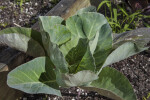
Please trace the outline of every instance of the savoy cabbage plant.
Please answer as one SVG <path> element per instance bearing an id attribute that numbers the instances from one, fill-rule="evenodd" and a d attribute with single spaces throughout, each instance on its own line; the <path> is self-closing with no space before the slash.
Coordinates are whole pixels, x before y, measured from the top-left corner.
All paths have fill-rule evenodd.
<path id="1" fill-rule="evenodd" d="M 19 66 L 13 70 L 8 74 L 7 84 L 11 87 L 31 94 L 42 93 L 51 94 L 61 96 L 60 87 L 68 88 L 69 87 L 80 87 L 80 88 L 97 92 L 104 96 L 114 99 L 119 100 L 136 100 L 136 96 L 130 83 L 126 77 L 122 73 L 111 67 L 107 66 L 111 64 L 117 62 L 147 49 L 148 47 L 142 46 L 149 41 L 150 34 L 147 34 L 149 29 L 142 29 L 146 31 L 141 34 L 129 34 L 124 33 L 113 37 L 112 31 L 105 17 L 101 14 L 96 12 L 95 7 L 91 6 L 80 10 L 73 16 L 64 21 L 61 17 L 55 16 L 40 16 L 40 32 L 34 30 L 29 28 L 17 27 L 8 28 L 0 31 L 0 43 L 5 44 L 11 47 L 24 52 L 31 56 L 36 58 L 26 63 Z"/>

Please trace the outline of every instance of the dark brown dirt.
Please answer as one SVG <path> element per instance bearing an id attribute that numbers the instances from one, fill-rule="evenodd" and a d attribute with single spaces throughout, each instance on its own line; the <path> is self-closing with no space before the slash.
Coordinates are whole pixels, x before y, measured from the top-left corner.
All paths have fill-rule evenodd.
<path id="1" fill-rule="evenodd" d="M 28 0 L 31 2 L 25 2 L 21 7 L 19 3 L 18 5 L 15 0 L 0 0 L 0 30 L 3 29 L 7 27 L 18 26 L 31 27 L 37 20 L 40 15 L 41 15 L 41 16 L 46 14 L 51 8 L 55 6 L 55 3 L 51 2 L 51 0 Z"/>
<path id="2" fill-rule="evenodd" d="M 114 64 L 111 66 L 117 69 L 121 72 L 128 78 L 132 85 L 137 96 L 138 100 L 142 100 L 143 97 L 147 97 L 148 93 L 150 93 L 150 53 L 149 53 L 145 51 L 137 55 L 130 57 L 129 58 Z M 150 100 L 150 98 L 148 99 L 149 100 Z"/>

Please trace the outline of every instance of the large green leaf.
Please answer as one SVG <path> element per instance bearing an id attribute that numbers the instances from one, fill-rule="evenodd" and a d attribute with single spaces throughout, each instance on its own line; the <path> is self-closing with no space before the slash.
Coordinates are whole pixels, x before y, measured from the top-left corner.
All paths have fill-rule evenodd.
<path id="1" fill-rule="evenodd" d="M 80 39 L 81 38 L 88 38 L 89 41 L 92 41 L 95 37 L 96 33 L 99 32 L 99 31 L 103 24 L 107 23 L 107 21 L 104 17 L 103 15 L 93 12 L 84 12 L 84 9 L 85 11 L 86 9 L 87 8 L 83 9 L 83 12 L 82 11 L 81 9 L 81 11 L 82 13 L 79 13 L 78 14 L 71 17 L 66 20 L 66 27 L 68 28 L 71 33 L 71 37 L 70 41 L 69 41 L 60 47 L 60 49 L 65 57 L 69 51 L 73 48 L 77 46 Z M 93 41 L 96 42 L 98 41 Z M 93 10 L 93 7 L 92 8 Z"/>
<path id="2" fill-rule="evenodd" d="M 135 95 L 132 87 L 130 83 L 126 77 L 121 73 L 113 68 L 109 67 L 105 67 L 105 69 L 104 67 L 99 75 L 99 78 L 91 83 L 90 86 L 91 87 L 81 87 L 81 88 L 91 91 L 95 91 L 104 96 L 111 98 L 115 100 L 136 100 L 136 95 Z"/>
<path id="3" fill-rule="evenodd" d="M 75 72 L 81 71 L 84 70 L 90 70 L 94 72 L 96 68 L 95 61 L 95 60 L 90 50 L 89 46 L 88 46 L 86 51 L 80 62 L 77 66 L 75 70 Z"/>
<path id="4" fill-rule="evenodd" d="M 83 8 L 78 11 L 77 10 L 77 14 L 83 13 L 86 12 L 96 12 L 96 7 L 92 6 L 88 6 L 90 7 Z"/>
<path id="5" fill-rule="evenodd" d="M 99 33 L 99 32 L 103 25 L 107 23 L 107 21 L 104 17 L 103 15 L 92 12 L 86 12 L 82 13 L 78 13 L 77 15 L 71 17 L 66 20 L 66 26 L 70 31 L 72 33 L 71 36 L 71 40 L 61 46 L 60 49 L 62 52 L 64 56 L 66 56 L 68 63 L 72 66 L 70 67 L 71 71 L 75 72 L 85 69 L 90 70 L 94 70 L 95 68 L 95 62 L 92 61 L 94 61 L 93 54 L 96 48 L 99 37 L 101 38 L 100 36 L 103 36 L 102 32 L 101 33 L 102 35 L 99 36 Z M 111 33 L 109 32 L 110 39 L 108 39 L 110 46 L 111 48 L 112 43 L 111 38 L 112 40 Z M 85 44 L 82 46 L 83 43 L 80 44 L 80 43 L 82 39 L 87 39 L 87 40 L 87 44 Z M 87 47 L 89 43 L 90 45 L 90 49 L 91 50 L 87 51 Z M 104 40 L 106 41 L 108 41 L 104 39 L 103 41 L 99 41 L 99 45 L 100 46 Z M 90 65 L 84 63 L 89 61 L 90 58 Z M 81 58 L 84 56 L 85 56 L 83 59 Z M 101 47 L 103 48 L 105 46 Z M 91 66 L 91 67 L 88 66 L 92 65 Z M 85 42 L 86 43 L 84 40 L 83 42 Z M 87 58 L 89 59 L 84 59 Z M 73 69 L 75 70 L 72 70 Z"/>
<path id="6" fill-rule="evenodd" d="M 60 74 L 58 78 L 57 76 L 57 82 L 58 82 L 60 86 L 67 87 L 82 86 L 84 86 L 88 84 L 94 80 L 98 79 L 97 73 L 96 75 L 94 72 L 87 70 L 82 70 L 84 71 L 80 71 L 75 74 L 67 74 L 69 73 L 62 74 L 58 72 L 58 74 Z"/>
<path id="7" fill-rule="evenodd" d="M 81 60 L 86 52 L 87 50 L 88 43 L 87 39 L 80 39 L 77 46 L 71 49 L 66 56 L 67 57 L 65 57 L 68 63 L 71 67 L 70 66 L 70 70 L 71 74 L 72 72 L 76 72 L 76 67 L 78 66 L 72 66 L 74 65 L 78 65 Z"/>
<path id="8" fill-rule="evenodd" d="M 51 33 L 49 33 L 53 30 L 49 30 L 55 26 L 51 26 L 53 25 L 60 24 L 62 21 L 63 20 L 59 17 L 40 17 L 40 28 L 41 28 L 40 30 L 42 34 L 42 40 L 44 45 L 45 51 L 46 49 L 47 56 L 49 56 L 51 60 L 57 69 L 58 69 L 63 73 L 68 72 L 68 65 L 65 59 L 65 58 L 62 53 L 59 49 L 58 45 L 54 43 L 55 42 L 54 41 L 57 42 L 58 44 L 59 40 L 58 38 L 58 41 L 55 41 L 55 40 L 53 41 L 51 41 L 51 35 Z M 52 36 L 55 36 L 54 37 L 56 40 L 55 35 L 53 35 Z M 55 21 L 57 22 L 52 22 Z M 49 26 L 50 28 L 47 27 Z M 64 30 L 63 32 L 65 32 Z M 58 33 L 57 35 L 59 35 Z M 63 37 L 62 39 L 64 39 Z"/>
<path id="9" fill-rule="evenodd" d="M 39 18 L 40 22 L 42 22 L 43 27 L 46 32 L 49 32 L 50 29 L 53 29 L 54 25 L 59 24 L 61 24 L 63 22 L 63 18 L 62 18 L 58 16 L 40 16 Z"/>
<path id="10" fill-rule="evenodd" d="M 149 48 L 138 48 L 136 44 L 129 42 L 127 42 L 123 44 L 113 51 L 107 58 L 105 62 L 102 67 L 102 68 L 111 64 L 119 61 L 129 57 L 130 56 L 131 56 L 145 50 Z"/>
<path id="11" fill-rule="evenodd" d="M 69 29 L 68 31 L 67 28 L 63 25 L 54 25 L 54 28 L 49 32 L 50 36 L 52 42 L 58 44 L 56 45 L 60 45 L 68 41 L 69 40 L 70 40 L 71 33 L 70 35 Z M 50 35 L 50 33 L 51 33 L 51 34 Z"/>
<path id="12" fill-rule="evenodd" d="M 97 68 L 101 67 L 104 62 L 111 51 L 112 45 L 112 30 L 109 25 L 108 23 L 107 23 L 103 25 L 100 30 L 99 33 L 98 41 L 96 49 L 94 53 L 95 62 L 97 67 Z"/>
<path id="13" fill-rule="evenodd" d="M 81 19 L 82 21 L 82 28 L 81 26 L 83 33 L 84 31 L 85 36 L 90 40 L 93 39 L 96 34 L 104 24 L 108 23 L 107 22 L 106 18 L 101 14 L 93 12 L 88 12 L 86 13 L 82 13 L 78 15 Z"/>
<path id="14" fill-rule="evenodd" d="M 50 54 L 50 58 L 57 69 L 61 70 L 62 73 L 65 73 L 69 71 L 68 68 L 68 64 L 63 55 L 58 48 L 58 46 L 56 45 L 51 45 L 50 47 L 49 45 Z"/>
<path id="15" fill-rule="evenodd" d="M 60 47 L 60 51 L 63 53 L 64 57 L 67 55 L 70 50 L 74 48 L 78 45 L 79 41 L 82 41 L 77 37 L 72 37 L 71 40 L 65 43 L 61 46 Z"/>
<path id="16" fill-rule="evenodd" d="M 81 18 L 77 15 L 75 15 L 71 17 L 66 20 L 66 27 L 70 30 L 71 34 L 71 38 L 74 36 L 76 36 L 76 38 L 86 38 L 86 36 L 82 29 L 82 27 L 83 27 Z"/>
<path id="17" fill-rule="evenodd" d="M 96 66 L 95 65 L 95 61 L 93 56 L 89 45 L 90 45 L 87 39 L 80 39 L 77 46 L 71 49 L 66 56 L 66 59 L 69 65 L 70 65 L 69 69 L 70 73 L 75 73 L 82 70 L 88 70 L 95 71 Z M 94 45 L 95 44 L 90 44 L 93 45 Z M 93 47 L 95 46 L 91 46 Z"/>
<path id="18" fill-rule="evenodd" d="M 70 31 L 72 34 L 73 35 L 74 35 L 81 38 L 88 38 L 89 40 L 93 39 L 96 33 L 100 30 L 101 26 L 107 22 L 107 21 L 102 14 L 100 14 L 93 12 L 83 12 L 85 13 L 80 13 L 77 15 L 71 17 L 66 20 L 66 26 Z"/>
<path id="19" fill-rule="evenodd" d="M 118 34 L 119 35 L 114 35 L 114 39 L 113 42 L 115 47 L 117 47 L 122 44 L 126 42 L 131 42 L 135 43 L 140 47 L 144 47 L 150 40 L 150 28 L 141 28 L 133 30 Z"/>
<path id="20" fill-rule="evenodd" d="M 0 44 L 3 44 L 16 49 L 24 52 L 32 56 L 36 57 L 40 56 L 44 56 L 45 55 L 45 51 L 44 51 L 42 42 L 41 33 L 38 32 L 29 28 L 25 28 L 21 27 L 22 28 L 16 27 L 11 27 L 13 28 L 8 28 L 1 31 L 0 32 Z"/>
<path id="21" fill-rule="evenodd" d="M 8 74 L 8 79 L 7 84 L 11 87 L 20 90 L 24 91 L 24 92 L 33 94 L 40 93 L 52 94 L 56 95 L 61 96 L 61 94 L 59 90 L 58 89 L 59 87 L 56 81 L 56 77 L 54 71 L 54 66 L 50 60 L 49 58 L 44 57 L 41 57 L 37 58 L 16 68 Z"/>
<path id="22" fill-rule="evenodd" d="M 63 25 L 61 25 L 61 24 L 63 20 L 61 17 L 55 16 L 40 16 L 39 19 L 40 17 L 40 21 L 42 25 L 44 31 L 48 33 L 50 37 L 51 42 L 56 43 L 58 45 L 60 45 L 66 42 L 70 39 L 70 33 L 68 29 L 67 31 L 67 28 Z"/>

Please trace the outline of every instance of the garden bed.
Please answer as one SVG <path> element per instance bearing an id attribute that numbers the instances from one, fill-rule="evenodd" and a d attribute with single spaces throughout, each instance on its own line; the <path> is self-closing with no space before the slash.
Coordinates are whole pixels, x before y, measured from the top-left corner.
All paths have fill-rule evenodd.
<path id="1" fill-rule="evenodd" d="M 0 29 L 3 29 L 7 27 L 17 26 L 21 26 L 30 27 L 36 22 L 39 15 L 45 15 L 51 8 L 55 6 L 56 5 L 51 3 L 46 0 L 43 0 L 43 2 L 34 0 L 23 4 L 22 7 L 23 10 L 21 12 L 21 8 L 12 1 L 8 1 L 10 0 L 6 1 L 0 1 L 0 6 L 4 6 L 2 8 L 2 10 L 0 10 L 1 15 L 0 16 L 0 23 L 2 23 L 0 27 Z M 138 98 L 138 100 L 142 100 L 142 97 L 146 97 L 150 91 L 150 55 L 149 51 L 145 51 L 141 53 L 137 55 L 136 55 L 117 63 L 111 65 L 111 67 L 113 67 L 117 69 L 121 72 L 128 78 L 131 83 Z M 101 96 L 95 92 L 90 92 L 81 90 L 77 88 L 72 88 L 68 89 L 61 89 L 61 90 L 64 100 L 73 100 L 77 99 L 96 100 L 112 100 L 105 97 Z M 56 100 L 62 100 L 62 98 L 50 95 L 41 94 L 33 95 L 28 94 L 24 94 L 22 98 L 21 96 L 20 99 L 35 100 L 43 100 L 43 98 L 50 100 L 47 98 L 53 98 Z M 24 62 L 28 61 L 29 60 L 33 58 L 28 56 L 24 54 L 23 55 L 27 57 L 25 57 Z M 4 51 L 3 50 L 8 47 L 0 46 L 0 51 Z M 80 90 L 80 94 L 79 96 L 79 92 Z M 40 5 L 42 6 L 37 6 Z"/>

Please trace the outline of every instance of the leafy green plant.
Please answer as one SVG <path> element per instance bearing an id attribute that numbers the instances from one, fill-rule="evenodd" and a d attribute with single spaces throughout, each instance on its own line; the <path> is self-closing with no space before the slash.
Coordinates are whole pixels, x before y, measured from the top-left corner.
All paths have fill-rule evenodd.
<path id="1" fill-rule="evenodd" d="M 133 13 L 128 12 L 125 8 L 125 6 L 123 3 L 123 7 L 119 5 L 116 5 L 116 7 L 111 4 L 113 3 L 109 0 L 103 0 L 99 5 L 97 10 L 101 10 L 102 6 L 105 6 L 105 14 L 106 18 L 108 21 L 112 29 L 113 33 L 120 33 L 131 30 L 135 29 L 139 26 L 139 22 L 142 21 L 143 19 L 150 18 L 150 16 L 146 15 L 143 15 L 141 10 L 140 12 L 139 10 Z M 150 27 L 149 26 L 146 22 L 143 21 L 143 23 L 146 27 Z M 109 10 L 110 13 L 108 15 L 108 11 Z M 107 11 L 107 7 L 108 9 Z"/>
<path id="2" fill-rule="evenodd" d="M 15 1 L 21 8 L 21 13 L 23 10 L 22 6 L 23 4 L 23 3 L 31 1 L 29 0 L 15 0 Z"/>
<path id="3" fill-rule="evenodd" d="M 8 7 L 4 6 L 0 6 L 0 9 L 3 10 Z"/>
<path id="4" fill-rule="evenodd" d="M 37 58 L 19 66 L 13 70 L 8 74 L 7 84 L 11 87 L 31 94 L 42 93 L 51 94 L 61 96 L 59 88 L 62 87 L 66 88 L 69 87 L 74 87 L 76 86 L 88 90 L 96 91 L 102 95 L 106 96 L 113 99 L 120 100 L 136 100 L 136 96 L 130 83 L 126 77 L 114 68 L 109 67 L 107 66 L 111 64 L 117 62 L 135 54 L 147 49 L 149 47 L 144 47 L 143 44 L 145 44 L 149 41 L 150 33 L 149 35 L 150 29 L 141 29 L 144 31 L 142 33 L 138 33 L 131 35 L 126 34 L 128 33 L 123 33 L 119 35 L 115 35 L 113 40 L 112 31 L 106 19 L 103 15 L 96 12 L 96 8 L 92 6 L 79 10 L 76 15 L 72 16 L 65 21 L 61 17 L 55 16 L 40 16 L 40 32 L 32 30 L 33 29 L 18 27 L 20 28 L 8 28 L 0 31 L 0 43 L 5 44 L 9 46 L 17 49 Z"/>
<path id="5" fill-rule="evenodd" d="M 15 0 L 15 2 L 17 2 L 21 7 L 24 2 L 29 2 L 31 0 Z"/>
<path id="6" fill-rule="evenodd" d="M 0 26 L 5 27 L 9 24 L 7 23 L 4 23 L 0 24 Z"/>

